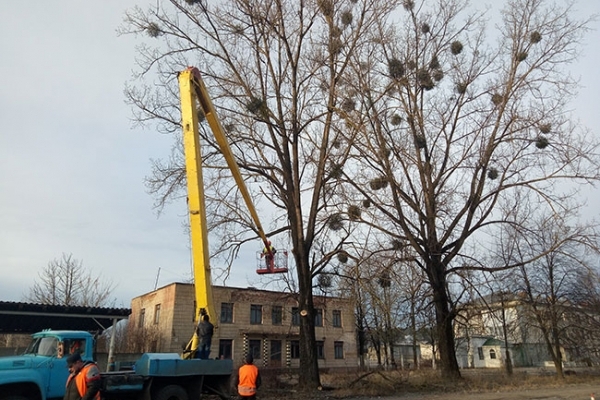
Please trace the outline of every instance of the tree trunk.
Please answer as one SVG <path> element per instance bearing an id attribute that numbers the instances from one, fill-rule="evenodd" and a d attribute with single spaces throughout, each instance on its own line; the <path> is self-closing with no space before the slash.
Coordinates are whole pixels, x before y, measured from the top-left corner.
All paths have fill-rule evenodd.
<path id="1" fill-rule="evenodd" d="M 371 340 L 374 348 L 377 360 L 377 364 L 379 368 L 383 365 L 381 351 L 381 343 L 379 339 L 372 336 L 371 335 L 372 339 Z"/>
<path id="2" fill-rule="evenodd" d="M 440 367 L 442 378 L 453 379 L 461 378 L 460 372 L 456 356 L 455 349 L 453 326 L 453 316 L 449 307 L 449 300 L 446 287 L 444 268 L 439 264 L 434 266 L 428 266 L 434 278 L 431 282 L 433 293 L 433 300 L 436 312 L 436 328 L 438 339 L 438 345 L 440 357 Z"/>
<path id="3" fill-rule="evenodd" d="M 314 322 L 315 318 L 312 290 L 312 279 L 308 262 L 308 257 L 296 257 L 296 261 L 298 266 L 299 288 L 298 306 L 300 315 L 300 366 L 299 383 L 300 387 L 310 390 L 315 390 L 320 387 L 320 381 L 318 365 L 318 361 L 316 355 L 316 342 Z"/>
<path id="4" fill-rule="evenodd" d="M 356 312 L 357 316 L 357 335 L 359 362 L 359 367 L 364 370 L 365 364 L 365 358 L 364 356 L 366 352 L 367 344 L 367 340 L 365 330 L 365 325 L 364 320 L 365 316 L 361 305 L 358 303 Z"/>
<path id="5" fill-rule="evenodd" d="M 411 326 L 412 343 L 413 353 L 413 369 L 419 369 L 420 367 L 418 350 L 417 341 L 416 334 L 417 336 L 416 321 L 416 314 L 414 302 L 414 298 L 411 302 L 411 314 L 410 312 Z"/>
<path id="6" fill-rule="evenodd" d="M 454 343 L 454 336 L 452 324 L 452 320 L 447 303 L 443 303 L 439 301 L 435 301 L 436 311 L 436 316 L 438 335 L 438 345 L 440 357 L 440 368 L 442 377 L 451 379 L 460 378 L 461 376 L 455 352 Z"/>
<path id="7" fill-rule="evenodd" d="M 394 349 L 395 335 L 392 333 L 393 329 L 391 319 L 391 306 L 388 292 L 385 286 L 383 289 L 384 294 L 385 310 L 385 334 L 387 346 L 389 346 L 389 365 L 394 369 L 396 369 L 396 362 L 394 353 Z"/>
<path id="8" fill-rule="evenodd" d="M 501 311 L 503 335 L 504 340 L 505 352 L 505 366 L 506 372 L 508 376 L 513 376 L 513 366 L 511 357 L 509 349 L 509 345 L 507 325 L 506 311 L 506 307 L 504 299 L 504 295 L 503 295 L 501 304 L 502 308 Z"/>
<path id="9" fill-rule="evenodd" d="M 505 342 L 505 354 L 506 362 L 505 366 L 506 372 L 508 376 L 512 376 L 513 374 L 513 366 L 511 357 L 507 342 Z"/>
<path id="10" fill-rule="evenodd" d="M 557 328 L 551 329 L 554 349 L 553 355 L 553 359 L 555 367 L 557 374 L 557 379 L 562 380 L 564 379 L 564 373 L 562 363 L 561 340 Z M 556 318 L 553 318 L 553 323 L 557 324 Z"/>

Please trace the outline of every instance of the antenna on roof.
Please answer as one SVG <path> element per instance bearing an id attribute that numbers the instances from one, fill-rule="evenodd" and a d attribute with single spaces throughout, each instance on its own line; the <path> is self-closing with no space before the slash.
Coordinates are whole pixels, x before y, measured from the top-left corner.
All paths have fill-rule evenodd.
<path id="1" fill-rule="evenodd" d="M 160 274 L 161 267 L 159 265 L 156 278 L 154 288 L 155 291 L 157 288 L 157 286 Z"/>

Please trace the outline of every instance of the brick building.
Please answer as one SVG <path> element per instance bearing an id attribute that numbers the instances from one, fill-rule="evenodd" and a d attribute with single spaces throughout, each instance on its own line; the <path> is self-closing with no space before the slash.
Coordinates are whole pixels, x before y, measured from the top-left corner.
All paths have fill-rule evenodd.
<path id="1" fill-rule="evenodd" d="M 295 294 L 254 289 L 213 286 L 213 294 L 217 316 L 211 319 L 217 328 L 213 337 L 210 357 L 233 358 L 239 365 L 248 351 L 252 351 L 257 365 L 264 368 L 299 367 L 299 329 L 300 317 Z M 144 338 L 149 338 L 147 347 L 142 351 L 171 352 L 180 353 L 192 336 L 194 329 L 194 288 L 192 284 L 174 283 L 133 299 L 131 305 L 132 311 L 129 322 L 131 329 L 144 330 Z M 316 313 L 315 318 L 318 360 L 320 368 L 339 368 L 356 367 L 358 363 L 354 314 L 351 301 L 342 298 L 314 296 Z"/>

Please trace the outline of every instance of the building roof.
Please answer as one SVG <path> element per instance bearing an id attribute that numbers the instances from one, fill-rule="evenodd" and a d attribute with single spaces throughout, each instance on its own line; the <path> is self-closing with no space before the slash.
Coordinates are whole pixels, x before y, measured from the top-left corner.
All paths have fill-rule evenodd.
<path id="1" fill-rule="evenodd" d="M 493 338 L 491 338 L 484 342 L 482 346 L 501 346 L 505 343 L 503 341 Z"/>
<path id="2" fill-rule="evenodd" d="M 212 288 L 218 288 L 230 290 L 241 291 L 241 292 L 246 291 L 255 293 L 260 292 L 273 295 L 291 297 L 298 296 L 297 293 L 277 291 L 277 290 L 262 289 L 250 286 L 245 288 L 232 286 L 212 285 Z M 169 286 L 178 285 L 193 287 L 194 285 L 193 283 L 185 282 L 171 282 L 160 287 L 152 291 L 143 294 L 136 297 L 137 298 L 143 297 L 149 294 L 163 290 Z M 347 297 L 331 295 L 325 295 L 313 294 L 313 299 L 318 302 L 320 300 L 333 300 L 348 301 Z"/>
<path id="3" fill-rule="evenodd" d="M 101 332 L 112 325 L 114 320 L 127 319 L 131 313 L 131 309 L 76 306 L 46 305 L 42 304 L 0 301 L 0 333 L 34 333 L 44 329 L 67 330 L 81 330 L 93 332 Z"/>

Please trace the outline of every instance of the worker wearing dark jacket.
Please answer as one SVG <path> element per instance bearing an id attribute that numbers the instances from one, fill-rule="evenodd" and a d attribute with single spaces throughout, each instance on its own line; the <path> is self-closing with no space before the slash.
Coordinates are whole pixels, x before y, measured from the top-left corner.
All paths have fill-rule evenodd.
<path id="1" fill-rule="evenodd" d="M 261 377 L 258 368 L 253 363 L 253 358 L 252 354 L 248 354 L 245 359 L 245 364 L 240 367 L 236 379 L 236 384 L 238 388 L 238 393 L 241 400 L 255 400 L 256 392 L 261 384 Z"/>
<path id="2" fill-rule="evenodd" d="M 94 362 L 90 361 L 82 361 L 80 353 L 76 352 L 67 358 L 67 364 L 70 373 L 66 385 L 64 400 L 100 400 L 100 392 L 101 378 L 99 370 Z"/>
<path id="3" fill-rule="evenodd" d="M 202 318 L 196 329 L 196 333 L 198 337 L 198 348 L 196 354 L 196 358 L 204 359 L 208 359 L 209 357 L 212 339 L 214 331 L 214 326 L 209 320 L 209 316 L 205 314 Z"/>

